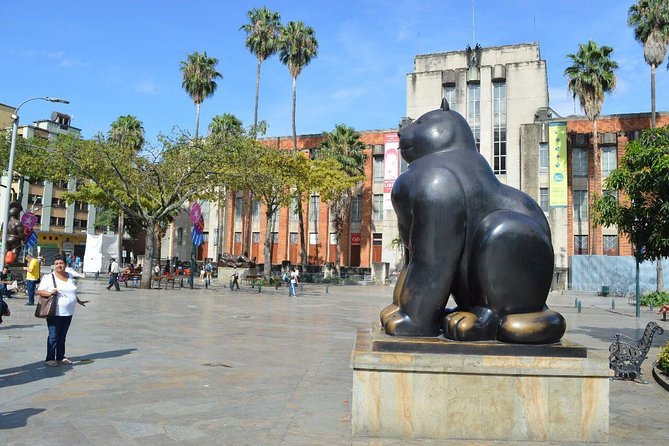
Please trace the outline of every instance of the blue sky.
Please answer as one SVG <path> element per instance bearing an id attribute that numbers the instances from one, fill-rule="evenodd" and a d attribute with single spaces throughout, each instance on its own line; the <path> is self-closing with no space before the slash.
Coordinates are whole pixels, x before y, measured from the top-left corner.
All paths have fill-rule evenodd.
<path id="1" fill-rule="evenodd" d="M 15 106 L 28 97 L 46 95 L 70 99 L 71 105 L 32 102 L 20 110 L 22 124 L 49 116 L 54 109 L 73 115 L 73 125 L 82 129 L 85 138 L 108 130 L 110 123 L 123 114 L 133 114 L 143 122 L 149 140 L 155 140 L 159 132 L 169 133 L 176 127 L 193 133 L 195 125 L 195 106 L 181 87 L 179 64 L 192 51 L 203 51 L 219 59 L 218 69 L 224 75 L 214 96 L 202 103 L 201 129 L 205 129 L 214 114 L 233 113 L 249 126 L 253 122 L 256 58 L 244 47 L 244 33 L 238 29 L 247 21 L 246 12 L 253 7 L 266 6 L 281 13 L 283 23 L 298 19 L 313 27 L 319 42 L 319 54 L 297 80 L 297 134 L 321 133 L 342 122 L 359 130 L 394 128 L 406 111 L 405 75 L 413 70 L 414 55 L 463 49 L 472 42 L 472 0 L 376 0 L 266 1 L 200 0 L 32 1 L 29 8 L 23 1 L 4 0 L 1 36 L 0 103 Z M 619 63 L 617 90 L 605 100 L 603 114 L 650 111 L 650 69 L 643 59 L 642 48 L 625 22 L 631 0 L 475 0 L 475 40 L 484 47 L 537 41 L 547 65 L 551 106 L 564 116 L 575 112 L 563 74 L 568 62 L 565 54 L 577 52 L 578 44 L 591 40 L 614 47 L 613 59 Z M 291 77 L 275 55 L 262 66 L 259 117 L 269 123 L 268 137 L 291 134 Z M 669 111 L 669 75 L 665 63 L 657 71 L 657 111 Z"/>

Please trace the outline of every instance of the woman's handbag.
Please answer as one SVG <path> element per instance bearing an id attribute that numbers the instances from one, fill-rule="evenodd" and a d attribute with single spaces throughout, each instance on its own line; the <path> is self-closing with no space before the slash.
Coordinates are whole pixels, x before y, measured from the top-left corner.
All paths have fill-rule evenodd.
<path id="1" fill-rule="evenodd" d="M 45 318 L 55 316 L 57 304 L 57 293 L 48 297 L 39 296 L 38 302 L 36 306 L 35 313 L 35 317 L 41 318 Z M 56 283 L 54 274 L 51 274 L 54 286 L 56 289 Z"/>

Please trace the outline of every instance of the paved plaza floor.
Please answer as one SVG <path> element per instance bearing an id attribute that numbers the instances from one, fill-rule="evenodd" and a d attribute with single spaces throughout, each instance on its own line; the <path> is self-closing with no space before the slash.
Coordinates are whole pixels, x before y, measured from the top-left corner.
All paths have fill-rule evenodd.
<path id="1" fill-rule="evenodd" d="M 352 376 L 350 357 L 356 331 L 377 321 L 379 310 L 391 301 L 392 288 L 356 286 L 330 287 L 328 294 L 323 286 L 307 284 L 297 299 L 288 298 L 286 289 L 263 288 L 261 294 L 248 286 L 235 293 L 214 283 L 211 289 L 142 290 L 122 287 L 122 292 L 106 291 L 106 280 L 80 280 L 81 298 L 92 301 L 84 308 L 78 305 L 68 337 L 67 356 L 76 361 L 73 366 L 45 367 L 46 322 L 34 318 L 23 297 L 8 300 L 12 313 L 0 327 L 0 445 L 226 445 L 398 445 L 467 444 L 496 445 L 502 442 L 412 441 L 352 437 L 350 413 Z M 610 445 L 669 444 L 669 393 L 654 382 L 650 369 L 660 346 L 669 339 L 669 331 L 657 338 L 643 369 L 647 383 L 612 381 L 610 388 Z M 615 331 L 638 337 L 648 321 L 660 318 L 646 309 L 638 319 L 625 299 L 618 299 L 614 310 L 608 297 L 551 294 L 548 305 L 562 313 L 568 321 L 567 339 L 589 346 L 591 354 L 606 355 Z M 581 314 L 574 307 L 575 296 L 583 302 Z M 666 330 L 669 322 L 660 322 Z"/>

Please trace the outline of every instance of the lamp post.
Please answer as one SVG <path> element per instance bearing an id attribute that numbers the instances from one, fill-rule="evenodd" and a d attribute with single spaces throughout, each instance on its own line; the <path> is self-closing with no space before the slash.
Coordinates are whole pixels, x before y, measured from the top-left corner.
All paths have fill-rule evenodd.
<path id="1" fill-rule="evenodd" d="M 18 112 L 21 107 L 28 102 L 35 100 L 42 100 L 50 102 L 69 104 L 69 101 L 64 99 L 44 96 L 46 97 L 33 97 L 24 101 L 16 108 L 11 116 L 13 122 L 12 127 L 12 133 L 7 176 L 8 177 L 6 189 L 5 204 L 4 223 L 2 226 L 2 255 L 0 255 L 0 271 L 5 267 L 5 259 L 7 239 L 7 231 L 9 219 L 9 208 L 11 201 L 11 188 L 13 176 L 13 170 L 19 119 Z"/>

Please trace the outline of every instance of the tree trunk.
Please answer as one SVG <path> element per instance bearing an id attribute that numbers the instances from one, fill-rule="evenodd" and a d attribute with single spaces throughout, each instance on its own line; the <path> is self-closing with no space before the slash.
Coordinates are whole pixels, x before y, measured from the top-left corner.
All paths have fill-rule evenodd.
<path id="1" fill-rule="evenodd" d="M 119 266 L 123 266 L 123 245 L 124 223 L 124 211 L 120 210 L 118 218 L 118 239 L 117 246 L 119 261 Z"/>
<path id="2" fill-rule="evenodd" d="M 651 128 L 656 128 L 656 109 L 655 92 L 656 88 L 655 83 L 655 71 L 656 67 L 655 64 L 651 64 Z"/>
<path id="3" fill-rule="evenodd" d="M 267 285 L 269 285 L 270 276 L 271 270 L 271 243 L 272 229 L 271 224 L 274 213 L 271 209 L 271 206 L 266 206 L 266 219 L 267 219 L 265 231 L 264 252 L 263 272 L 263 276 L 265 280 Z"/>
<path id="4" fill-rule="evenodd" d="M 297 151 L 296 127 L 296 77 L 293 77 L 292 82 L 293 93 L 292 98 L 292 127 L 293 147 L 294 151 Z"/>
<path id="5" fill-rule="evenodd" d="M 656 93 L 655 72 L 656 68 L 655 64 L 651 64 L 651 128 L 656 128 Z M 656 268 L 656 290 L 659 292 L 663 291 L 663 272 L 662 259 L 661 257 L 657 259 Z"/>
<path id="6" fill-rule="evenodd" d="M 255 102 L 254 115 L 253 138 L 257 140 L 257 133 L 258 115 L 259 93 L 259 88 L 261 68 L 261 61 L 262 60 L 258 59 L 257 67 L 256 80 L 256 87 Z"/>
<path id="7" fill-rule="evenodd" d="M 194 139 L 197 143 L 198 137 L 199 126 L 200 114 L 200 104 L 198 103 L 196 103 L 196 125 L 195 130 Z"/>
<path id="8" fill-rule="evenodd" d="M 591 202 L 595 194 L 599 195 L 601 192 L 600 167 L 599 156 L 598 131 L 597 118 L 593 118 L 593 125 L 593 186 L 589 201 Z M 597 255 L 597 229 L 593 223 L 593 218 L 589 214 L 590 230 L 591 248 L 590 255 Z M 590 203 L 589 206 L 591 209 Z"/>
<path id="9" fill-rule="evenodd" d="M 336 244 L 335 270 L 337 277 L 337 278 L 341 278 L 341 271 L 340 267 L 341 259 L 341 246 L 340 242 L 341 238 L 341 235 L 338 230 L 336 237 L 337 237 Z"/>
<path id="10" fill-rule="evenodd" d="M 251 258 L 251 242 L 253 219 L 253 193 L 249 191 L 244 194 L 245 195 L 246 207 L 245 205 L 246 212 L 242 214 L 243 216 L 243 228 L 242 251 L 246 253 L 250 260 Z"/>
<path id="11" fill-rule="evenodd" d="M 143 273 L 141 277 L 141 287 L 145 289 L 150 289 L 152 273 L 153 258 L 155 242 L 155 228 L 156 222 L 150 221 L 145 225 L 146 233 L 145 255 L 141 265 Z"/>

